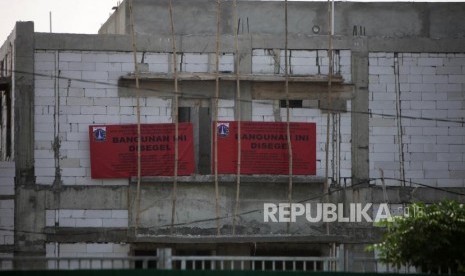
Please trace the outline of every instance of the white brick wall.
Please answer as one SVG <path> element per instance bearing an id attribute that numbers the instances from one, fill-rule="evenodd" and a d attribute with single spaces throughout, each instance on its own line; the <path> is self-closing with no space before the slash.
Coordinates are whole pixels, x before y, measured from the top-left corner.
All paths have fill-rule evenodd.
<path id="1" fill-rule="evenodd" d="M 262 49 L 254 49 L 252 55 L 252 73 L 263 74 L 274 74 L 275 72 L 275 64 L 278 64 L 275 60 L 274 52 L 272 50 Z"/>
<path id="2" fill-rule="evenodd" d="M 327 117 L 326 113 L 322 113 L 321 110 L 313 108 L 292 108 L 290 114 L 290 122 L 311 122 L 316 123 L 316 129 L 317 139 L 316 143 L 317 163 L 317 176 L 325 176 L 325 172 L 326 156 L 325 152 L 326 134 L 326 129 Z M 351 177 L 351 118 L 350 111 L 346 113 L 341 113 L 341 119 L 340 123 L 341 127 L 341 142 L 340 146 L 341 150 L 340 171 L 340 175 L 342 178 L 347 177 Z M 273 101 L 269 100 L 254 100 L 252 103 L 252 120 L 265 122 L 268 121 L 275 121 L 273 110 Z M 286 108 L 280 108 L 281 121 L 286 122 Z M 350 108 L 350 100 L 346 103 Z M 330 152 L 329 156 L 332 157 L 332 153 Z M 330 169 L 330 176 L 332 173 Z"/>
<path id="3" fill-rule="evenodd" d="M 399 67 L 399 81 L 402 115 L 404 116 L 463 121 L 465 116 L 464 96 L 465 64 L 464 54 L 408 53 L 399 53 L 398 57 Z M 406 180 L 434 186 L 449 187 L 464 187 L 465 165 L 464 129 L 462 125 L 457 123 L 434 120 L 417 120 L 403 117 L 402 121 Z M 396 119 L 391 117 L 385 118 L 374 115 L 370 118 L 370 177 L 379 178 L 379 169 L 383 169 L 386 177 L 400 178 L 399 169 L 399 156 Z M 369 91 L 370 95 L 369 107 L 372 112 L 395 115 L 396 111 L 396 97 L 393 53 L 369 53 Z M 389 184 L 398 185 L 398 181 L 385 181 Z"/>
<path id="4" fill-rule="evenodd" d="M 55 51 L 36 51 L 35 56 L 35 73 L 40 74 L 35 80 L 35 170 L 38 184 L 52 184 L 55 178 L 55 162 L 52 144 L 56 135 L 60 137 L 61 144 L 59 161 L 61 169 L 62 180 L 65 185 L 100 185 L 104 184 L 123 185 L 128 185 L 127 179 L 109 180 L 98 180 L 90 178 L 90 172 L 88 132 L 88 126 L 92 124 L 115 124 L 136 123 L 137 119 L 135 110 L 136 102 L 134 98 L 123 98 L 118 95 L 118 78 L 134 71 L 133 58 L 132 53 L 110 52 L 60 52 L 57 59 Z M 171 122 L 171 101 L 148 97 L 141 99 L 141 123 L 162 123 Z M 155 53 L 146 53 L 143 62 L 148 64 L 150 72 L 168 72 L 169 62 L 169 54 Z M 60 116 L 54 117 L 56 104 L 55 81 L 53 77 L 57 63 L 61 76 L 72 80 L 59 79 L 60 109 Z M 59 118 L 60 126 L 60 133 L 56 132 L 54 118 Z M 138 53 L 138 60 L 142 61 L 142 55 Z"/>
<path id="5" fill-rule="evenodd" d="M 218 115 L 218 120 L 221 121 L 232 121 L 234 120 L 235 108 L 235 101 L 233 100 L 226 100 L 222 99 L 218 101 L 218 108 L 219 106 Z"/>
<path id="6" fill-rule="evenodd" d="M 66 227 L 128 227 L 128 210 L 96 210 L 74 209 L 61 209 L 59 210 L 46 210 L 46 226 L 53 227 L 53 226 Z"/>
<path id="7" fill-rule="evenodd" d="M 309 75 L 328 74 L 329 60 L 327 51 L 321 50 L 289 50 L 288 59 L 289 72 L 293 75 Z M 254 49 L 252 55 L 252 73 L 261 74 L 273 74 L 278 73 L 283 74 L 285 66 L 285 55 L 284 50 L 279 51 L 279 60 L 275 55 L 275 51 L 268 49 Z M 334 73 L 342 75 L 346 83 L 351 81 L 351 55 L 350 50 L 336 50 L 334 53 Z"/>
<path id="8" fill-rule="evenodd" d="M 234 65 L 234 55 L 232 54 L 224 54 L 220 56 L 219 63 L 219 71 L 222 72 L 235 72 Z"/>
<path id="9" fill-rule="evenodd" d="M 209 66 L 209 55 L 207 54 L 195 53 L 183 53 L 181 59 L 182 64 L 181 71 L 186 72 L 208 72 Z"/>
<path id="10" fill-rule="evenodd" d="M 79 261 L 62 261 L 58 264 L 53 261 L 49 261 L 48 266 L 49 269 L 54 269 L 58 268 L 58 265 L 62 268 L 71 269 L 79 269 L 77 268 L 85 269 L 126 268 L 130 268 L 128 263 L 124 264 L 118 261 L 110 262 L 112 261 L 99 261 L 97 257 L 125 257 L 129 256 L 130 247 L 129 244 L 105 243 L 46 243 L 46 257 L 62 257 L 66 258 L 81 257 L 90 257 L 97 258 L 97 260 L 82 260 L 79 264 Z"/>
<path id="11" fill-rule="evenodd" d="M 7 260 L 0 260 L 0 268 L 3 270 L 14 270 L 13 261 Z M 12 253 L 0 253 L 0 259 L 5 258 L 13 258 L 14 256 L 14 254 Z"/>
<path id="12" fill-rule="evenodd" d="M 0 245 L 14 245 L 14 200 L 0 200 Z M 0 162 L 0 195 L 14 195 L 15 162 Z"/>
<path id="13" fill-rule="evenodd" d="M 92 52 L 68 51 L 57 54 L 53 51 L 36 51 L 35 56 L 35 71 L 39 74 L 44 74 L 35 80 L 36 95 L 35 118 L 36 131 L 35 136 L 35 168 L 38 184 L 52 184 L 55 179 L 55 160 L 52 146 L 55 136 L 59 136 L 61 144 L 59 162 L 61 170 L 61 179 L 65 185 L 127 185 L 128 180 L 98 180 L 90 178 L 90 170 L 88 136 L 88 126 L 92 124 L 119 124 L 136 123 L 137 119 L 135 113 L 136 102 L 134 98 L 118 97 L 117 81 L 119 77 L 134 71 L 132 53 L 123 52 Z M 294 50 L 290 52 L 291 70 L 295 70 L 295 74 L 308 74 L 317 69 L 319 73 L 327 73 L 328 61 L 325 51 L 312 51 Z M 141 123 L 162 123 L 171 122 L 171 101 L 151 97 L 141 98 Z M 199 72 L 209 72 L 213 63 L 211 54 L 191 53 L 183 53 L 179 61 L 184 71 Z M 151 72 L 166 72 L 170 71 L 171 55 L 164 53 L 147 53 L 143 56 L 139 53 L 137 59 L 147 64 Z M 335 60 L 335 70 L 345 76 L 346 80 L 350 80 L 350 51 L 336 51 Z M 319 120 L 319 131 L 324 132 L 325 115 L 296 109 L 293 113 L 292 121 L 303 121 Z M 234 100 L 220 100 L 219 120 L 234 120 Z M 274 121 L 273 110 L 266 106 L 258 106 L 254 103 L 253 119 L 259 121 Z M 57 65 L 61 76 L 71 77 L 71 80 L 59 79 L 60 115 L 54 117 L 56 100 L 54 73 Z M 234 58 L 232 54 L 225 54 L 220 56 L 220 71 L 234 71 Z M 254 50 L 253 65 L 269 65 L 269 57 L 266 50 Z M 60 120 L 60 133 L 55 128 L 55 118 Z M 350 162 L 350 154 L 345 154 L 344 166 Z M 349 177 L 350 166 L 346 166 L 347 173 Z M 281 59 L 285 56 L 281 50 Z"/>
<path id="14" fill-rule="evenodd" d="M 0 195 L 14 195 L 14 188 L 15 168 L 15 163 L 13 162 L 0 162 Z"/>
<path id="15" fill-rule="evenodd" d="M 216 68 L 216 58 L 215 54 L 207 53 L 179 53 L 177 57 L 177 69 L 182 72 L 215 72 Z M 234 54 L 221 53 L 219 57 L 219 72 L 234 72 Z M 169 57 L 169 63 L 172 64 L 172 54 Z"/>
<path id="16" fill-rule="evenodd" d="M 0 245 L 14 245 L 14 200 L 0 200 Z"/>

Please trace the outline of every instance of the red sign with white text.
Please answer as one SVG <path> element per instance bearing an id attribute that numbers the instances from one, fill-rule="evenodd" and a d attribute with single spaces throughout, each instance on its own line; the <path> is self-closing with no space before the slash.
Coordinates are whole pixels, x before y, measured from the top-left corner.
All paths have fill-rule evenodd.
<path id="1" fill-rule="evenodd" d="M 277 122 L 241 122 L 241 174 L 289 174 L 289 164 L 287 130 L 287 123 Z M 290 123 L 290 132 L 293 161 L 293 174 L 298 175 L 316 175 L 316 123 Z M 214 127 L 214 131 L 218 136 L 218 173 L 223 174 L 235 174 L 237 170 L 238 122 L 232 121 L 218 121 Z M 215 164 L 214 159 L 214 140 L 213 142 L 212 167 L 214 171 Z"/>
<path id="2" fill-rule="evenodd" d="M 138 144 L 137 125 L 95 125 L 89 127 L 90 150 L 91 166 L 91 178 L 128 178 L 133 176 L 137 176 L 137 148 Z M 141 176 L 174 176 L 175 139 L 175 124 L 141 124 Z M 188 123 L 179 123 L 178 132 L 178 175 L 190 175 L 194 173 L 195 167 L 193 145 L 193 135 L 192 124 Z"/>

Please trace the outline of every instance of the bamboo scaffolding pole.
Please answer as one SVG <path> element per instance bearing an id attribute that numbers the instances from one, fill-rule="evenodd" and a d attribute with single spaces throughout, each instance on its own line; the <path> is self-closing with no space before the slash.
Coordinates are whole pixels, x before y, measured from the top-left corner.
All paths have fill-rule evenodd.
<path id="1" fill-rule="evenodd" d="M 140 99 L 140 94 L 139 87 L 140 89 L 139 78 L 139 69 L 137 61 L 137 51 L 135 34 L 134 25 L 133 4 L 133 0 L 130 0 L 129 3 L 130 20 L 131 28 L 131 34 L 133 53 L 134 66 L 135 72 L 136 93 L 137 131 L 137 135 L 138 139 L 137 144 L 137 183 L 136 198 L 135 200 L 137 205 L 136 214 L 136 219 L 135 232 L 137 235 L 137 231 L 140 221 L 140 197 L 141 175 L 141 138 Z"/>
<path id="2" fill-rule="evenodd" d="M 326 132 L 325 159 L 326 157 L 325 164 L 325 180 L 324 185 L 325 201 L 327 202 L 329 201 L 329 197 L 328 193 L 329 189 L 329 154 L 330 132 L 330 120 L 332 112 L 332 101 L 331 97 L 332 91 L 333 62 L 333 47 L 332 43 L 333 37 L 333 20 L 332 5 L 331 0 L 328 0 L 328 52 L 329 65 L 328 68 L 328 106 L 327 119 Z M 330 231 L 329 229 L 329 225 L 330 224 L 326 223 L 326 233 L 328 236 Z"/>
<path id="3" fill-rule="evenodd" d="M 236 188 L 236 192 L 235 205 L 233 217 L 233 222 L 232 235 L 236 235 L 236 226 L 238 217 L 237 216 L 240 203 L 240 196 L 241 174 L 241 157 L 242 159 L 241 146 L 241 100 L 240 77 L 240 72 L 239 67 L 240 61 L 238 41 L 238 21 L 237 0 L 233 0 L 234 19 L 234 23 L 235 27 L 234 34 L 235 61 L 236 83 L 236 102 L 237 132 L 238 136 L 237 153 L 237 157 Z"/>
<path id="4" fill-rule="evenodd" d="M 217 127 L 219 108 L 219 82 L 220 78 L 219 67 L 220 35 L 220 16 L 221 0 L 217 0 L 217 21 L 216 46 L 215 72 L 216 70 L 215 79 L 215 86 L 214 115 L 214 129 L 213 133 L 214 139 L 214 174 L 215 196 L 215 205 L 216 217 L 217 235 L 220 235 L 220 225 L 219 194 L 218 171 L 218 138 Z"/>
<path id="5" fill-rule="evenodd" d="M 334 0 L 328 0 L 328 24 L 329 28 L 328 37 L 328 64 L 329 62 L 328 71 L 328 106 L 327 121 L 326 144 L 326 161 L 325 176 L 324 191 L 326 195 L 324 200 L 329 203 L 329 155 L 330 127 L 331 121 L 330 119 L 333 113 L 332 106 L 332 91 L 333 65 L 333 46 L 334 24 Z M 335 131 L 333 130 L 332 134 L 333 136 L 332 143 L 333 141 L 333 150 L 332 171 L 334 176 L 334 158 L 336 158 L 334 140 Z M 330 246 L 330 255 L 336 258 L 336 243 L 332 242 Z M 326 234 L 329 235 L 330 231 L 329 223 L 326 223 Z M 333 264 L 333 269 L 335 269 L 337 265 Z M 333 124 L 335 123 L 333 117 Z"/>
<path id="6" fill-rule="evenodd" d="M 396 121 L 398 142 L 399 166 L 399 171 L 401 182 L 401 186 L 405 187 L 405 170 L 404 163 L 403 140 L 403 134 L 402 117 L 401 94 L 399 76 L 400 78 L 399 67 L 399 60 L 398 53 L 394 53 L 394 71 L 395 81 L 396 103 Z"/>
<path id="7" fill-rule="evenodd" d="M 285 61 L 285 83 L 286 105 L 286 126 L 287 138 L 288 152 L 289 174 L 288 199 L 290 205 L 292 203 L 293 183 L 293 157 L 291 137 L 290 124 L 290 109 L 289 104 L 290 106 L 289 97 L 290 99 L 289 92 L 289 80 L 288 47 L 288 1 L 286 0 L 285 3 L 285 55 L 284 53 Z M 290 222 L 287 223 L 287 233 L 291 232 L 290 231 Z M 292 217 L 292 207 L 290 216 Z"/>
<path id="8" fill-rule="evenodd" d="M 174 101 L 172 113 L 175 124 L 175 135 L 174 147 L 175 151 L 174 162 L 174 174 L 172 196 L 172 203 L 171 224 L 170 231 L 172 235 L 174 232 L 174 227 L 176 211 L 177 189 L 178 179 L 179 145 L 178 137 L 179 135 L 179 117 L 178 111 L 179 102 L 178 89 L 178 80 L 177 59 L 176 38 L 175 36 L 173 11 L 172 0 L 169 0 L 169 6 L 170 20 L 172 41 L 173 61 L 174 87 Z"/>

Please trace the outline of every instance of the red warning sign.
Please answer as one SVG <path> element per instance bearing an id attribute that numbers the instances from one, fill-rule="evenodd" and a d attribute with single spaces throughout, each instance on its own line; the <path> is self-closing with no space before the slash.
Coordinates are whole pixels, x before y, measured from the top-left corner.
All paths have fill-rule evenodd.
<path id="1" fill-rule="evenodd" d="M 241 122 L 241 174 L 289 174 L 288 138 L 287 137 L 287 123 L 277 122 Z M 316 123 L 290 123 L 290 134 L 293 158 L 293 174 L 298 175 L 316 175 Z M 237 171 L 237 151 L 239 135 L 238 134 L 238 122 L 232 121 L 218 121 L 214 126 L 214 132 L 218 137 L 218 173 L 223 174 L 235 174 Z M 212 170 L 215 166 L 214 157 L 212 153 Z M 214 140 L 213 142 L 213 152 L 214 154 Z"/>
<path id="2" fill-rule="evenodd" d="M 127 178 L 137 175 L 137 148 L 138 142 L 137 125 L 94 125 L 89 127 L 90 150 L 91 164 L 91 178 Z M 170 176 L 174 175 L 175 138 L 175 124 L 141 124 L 141 176 Z M 195 168 L 193 144 L 193 135 L 192 124 L 188 123 L 179 123 L 178 132 L 178 175 L 190 175 L 194 173 Z"/>

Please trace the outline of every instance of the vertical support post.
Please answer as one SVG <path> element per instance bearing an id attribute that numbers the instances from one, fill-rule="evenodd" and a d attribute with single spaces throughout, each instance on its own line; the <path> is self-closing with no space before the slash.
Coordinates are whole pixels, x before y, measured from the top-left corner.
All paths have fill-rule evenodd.
<path id="1" fill-rule="evenodd" d="M 174 104 L 172 113 L 175 124 L 175 146 L 174 169 L 174 174 L 172 196 L 172 203 L 171 226 L 170 231 L 172 235 L 174 232 L 174 226 L 176 211 L 177 190 L 178 174 L 179 145 L 178 137 L 179 135 L 179 117 L 178 111 L 179 103 L 178 82 L 177 59 L 176 39 L 175 35 L 174 26 L 174 18 L 173 13 L 172 0 L 170 0 L 169 5 L 170 20 L 172 40 L 173 60 L 174 84 Z"/>
<path id="2" fill-rule="evenodd" d="M 131 33 L 133 52 L 133 57 L 135 72 L 136 94 L 137 130 L 137 182 L 136 201 L 137 207 L 136 214 L 135 233 L 137 236 L 137 230 L 139 225 L 140 215 L 140 196 L 141 174 L 141 114 L 140 107 L 139 74 L 139 69 L 137 59 L 137 53 L 136 40 L 134 26 L 133 4 L 133 0 L 131 0 L 129 3 L 130 20 L 131 28 Z"/>
<path id="3" fill-rule="evenodd" d="M 285 59 L 285 84 L 286 106 L 286 125 L 288 153 L 288 161 L 289 165 L 288 170 L 289 170 L 288 187 L 288 200 L 290 205 L 292 203 L 293 181 L 293 158 L 291 137 L 290 126 L 290 120 L 289 87 L 289 80 L 288 47 L 288 1 L 286 0 L 285 3 L 285 51 L 284 55 Z M 287 233 L 291 232 L 290 231 L 290 222 L 287 223 Z M 290 216 L 292 217 L 292 207 Z"/>
<path id="4" fill-rule="evenodd" d="M 54 79 L 54 92 L 55 102 L 53 118 L 54 118 L 54 137 L 53 146 L 55 166 L 55 178 L 53 184 L 54 188 L 58 191 L 61 187 L 61 181 L 60 154 L 61 143 L 60 136 L 60 113 L 61 115 L 60 106 L 60 90 L 59 81 L 60 77 L 59 62 L 59 57 L 60 55 L 58 49 L 55 53 L 55 61 L 54 59 L 55 64 Z M 67 89 L 68 93 L 72 81 L 68 78 L 68 85 Z M 58 199 L 57 201 L 59 202 L 60 193 L 57 193 Z"/>
<path id="5" fill-rule="evenodd" d="M 172 269 L 172 249 L 170 248 L 158 248 L 157 251 L 157 255 L 158 259 L 157 264 L 158 262 L 157 268 L 160 269 Z"/>
<path id="6" fill-rule="evenodd" d="M 344 247 L 344 271 L 348 272 L 349 270 L 349 252 L 348 248 Z"/>
<path id="7" fill-rule="evenodd" d="M 328 0 L 328 21 L 329 25 L 328 34 L 328 57 L 329 61 L 328 72 L 328 88 L 327 99 L 328 103 L 326 131 L 325 159 L 325 181 L 324 185 L 325 201 L 328 202 L 329 200 L 328 191 L 329 193 L 329 154 L 330 132 L 331 114 L 333 113 L 332 108 L 332 86 L 333 64 L 333 47 L 332 43 L 333 37 L 333 28 L 332 24 L 333 20 L 333 9 L 331 4 L 331 0 Z M 329 225 L 330 224 L 326 223 L 326 234 L 329 235 Z M 334 166 L 333 169 L 334 172 Z"/>
<path id="8" fill-rule="evenodd" d="M 214 121 L 215 126 L 213 135 L 214 139 L 214 173 L 215 195 L 215 207 L 216 215 L 217 235 L 220 235 L 220 223 L 219 219 L 220 215 L 219 202 L 219 194 L 218 171 L 218 138 L 217 129 L 216 125 L 218 121 L 219 105 L 219 62 L 220 40 L 220 16 L 221 0 L 217 0 L 217 19 L 216 48 L 216 54 L 215 69 L 216 73 L 215 84 L 215 95 L 214 108 L 215 112 Z"/>
<path id="9" fill-rule="evenodd" d="M 337 248 L 336 254 L 337 262 L 336 267 L 336 271 L 340 272 L 345 270 L 345 255 L 344 244 L 340 244 Z"/>
<path id="10" fill-rule="evenodd" d="M 239 65 L 240 61 L 238 41 L 238 25 L 237 4 L 237 0 L 233 0 L 234 12 L 234 21 L 233 23 L 235 27 L 234 34 L 235 53 L 234 55 L 236 78 L 236 106 L 237 128 L 237 133 L 239 137 L 237 147 L 237 160 L 236 167 L 237 165 L 236 178 L 236 194 L 234 212 L 233 216 L 233 220 L 232 235 L 236 235 L 236 231 L 237 216 L 239 207 L 240 197 L 241 171 L 242 146 L 241 141 L 241 103 L 240 77 Z"/>
<path id="11" fill-rule="evenodd" d="M 400 84 L 399 60 L 399 56 L 398 58 L 399 53 L 394 53 L 394 71 L 395 81 L 396 103 L 396 115 L 397 137 L 398 148 L 399 160 L 399 171 L 401 182 L 401 186 L 404 187 L 405 185 L 405 175 L 404 162 L 403 139 L 402 113 L 401 97 Z"/>

